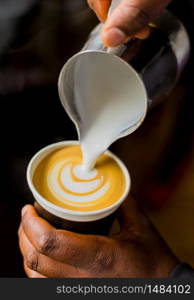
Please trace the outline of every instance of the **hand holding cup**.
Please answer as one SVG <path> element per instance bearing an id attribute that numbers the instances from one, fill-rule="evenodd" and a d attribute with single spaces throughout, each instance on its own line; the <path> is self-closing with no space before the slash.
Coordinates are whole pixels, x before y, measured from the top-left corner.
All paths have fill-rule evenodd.
<path id="1" fill-rule="evenodd" d="M 38 216 L 33 206 L 28 205 L 23 208 L 22 215 L 22 219 L 19 231 L 19 238 L 20 248 L 24 258 L 25 271 L 29 277 L 36 277 L 40 278 L 45 277 L 65 278 L 82 277 L 90 278 L 99 277 L 168 277 L 172 270 L 179 263 L 176 258 L 139 208 L 136 201 L 130 197 L 122 206 L 119 211 L 120 232 L 112 237 L 108 237 L 92 235 L 85 235 L 74 233 L 64 230 L 58 230 L 52 226 L 46 221 Z"/>

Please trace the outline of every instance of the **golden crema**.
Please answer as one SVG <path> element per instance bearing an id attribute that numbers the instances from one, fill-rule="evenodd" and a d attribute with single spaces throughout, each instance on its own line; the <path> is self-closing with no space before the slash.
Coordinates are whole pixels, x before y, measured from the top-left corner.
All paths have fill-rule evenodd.
<path id="1" fill-rule="evenodd" d="M 115 160 L 106 154 L 100 155 L 94 170 L 88 173 L 82 170 L 82 154 L 80 146 L 67 146 L 53 152 L 43 159 L 36 169 L 33 178 L 33 182 L 38 192 L 46 199 L 52 203 L 63 208 L 78 211 L 93 211 L 105 208 L 110 206 L 123 196 L 126 186 L 125 177 L 121 169 L 121 168 Z"/>

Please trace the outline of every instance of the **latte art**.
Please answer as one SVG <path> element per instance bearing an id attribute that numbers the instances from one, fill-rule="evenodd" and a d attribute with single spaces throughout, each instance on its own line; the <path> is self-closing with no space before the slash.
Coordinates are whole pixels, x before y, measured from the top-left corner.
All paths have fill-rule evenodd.
<path id="1" fill-rule="evenodd" d="M 74 165 L 69 160 L 63 159 L 65 160 L 53 166 L 50 171 L 47 180 L 47 184 L 50 190 L 56 198 L 60 198 L 62 202 L 63 201 L 67 203 L 71 202 L 76 204 L 75 205 L 80 207 L 79 203 L 85 203 L 85 206 L 93 204 L 86 204 L 92 201 L 92 202 L 98 199 L 104 195 L 108 189 L 109 185 L 103 176 L 98 176 L 93 180 L 86 180 L 80 181 L 81 177 L 79 178 L 74 175 Z"/>
<path id="2" fill-rule="evenodd" d="M 82 162 L 82 153 L 80 147 L 76 145 L 77 146 L 67 146 L 53 152 L 43 159 L 35 171 L 33 178 L 33 182 L 38 192 L 46 199 L 54 204 L 64 208 L 76 211 L 94 211 L 108 207 L 115 203 L 124 194 L 126 186 L 125 178 L 121 169 L 117 162 L 111 157 L 106 154 L 99 157 L 96 164 L 95 169 L 90 172 L 83 171 Z"/>

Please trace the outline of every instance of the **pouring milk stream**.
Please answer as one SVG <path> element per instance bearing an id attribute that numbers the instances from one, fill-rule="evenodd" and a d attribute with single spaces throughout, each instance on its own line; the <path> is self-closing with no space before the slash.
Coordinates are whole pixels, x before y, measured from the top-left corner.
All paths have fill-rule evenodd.
<path id="1" fill-rule="evenodd" d="M 94 178 L 96 175 L 95 165 L 96 161 L 101 154 L 105 152 L 114 141 L 135 131 L 141 124 L 147 112 L 147 93 L 140 77 L 133 68 L 132 68 L 120 58 L 114 54 L 114 48 L 106 52 L 100 51 L 91 51 L 81 52 L 74 56 L 66 63 L 61 72 L 59 79 L 59 96 L 64 107 L 77 128 L 83 156 L 83 164 L 75 168 L 76 175 L 81 178 L 85 179 Z M 109 13 L 119 4 L 120 0 L 114 0 Z"/>

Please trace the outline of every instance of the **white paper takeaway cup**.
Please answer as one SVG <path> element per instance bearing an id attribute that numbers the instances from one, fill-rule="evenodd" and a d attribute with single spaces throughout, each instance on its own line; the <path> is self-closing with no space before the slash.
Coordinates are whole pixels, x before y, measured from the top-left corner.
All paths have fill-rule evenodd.
<path id="1" fill-rule="evenodd" d="M 108 207 L 98 210 L 86 212 L 80 211 L 76 211 L 63 208 L 56 205 L 52 203 L 43 197 L 37 190 L 33 182 L 33 178 L 35 170 L 43 159 L 51 153 L 67 146 L 79 145 L 79 141 L 66 141 L 49 145 L 38 152 L 31 160 L 28 166 L 27 171 L 27 179 L 28 185 L 34 197 L 35 201 L 35 206 L 39 214 L 46 219 L 58 227 L 78 232 L 89 233 L 107 233 L 115 217 L 115 213 L 125 200 L 128 196 L 131 184 L 131 181 L 129 173 L 125 165 L 119 158 L 109 151 L 104 152 L 109 156 L 114 159 L 120 167 L 124 175 L 126 185 L 125 190 L 121 198 L 118 199 L 115 203 Z M 115 186 L 115 191 L 117 188 Z"/>

